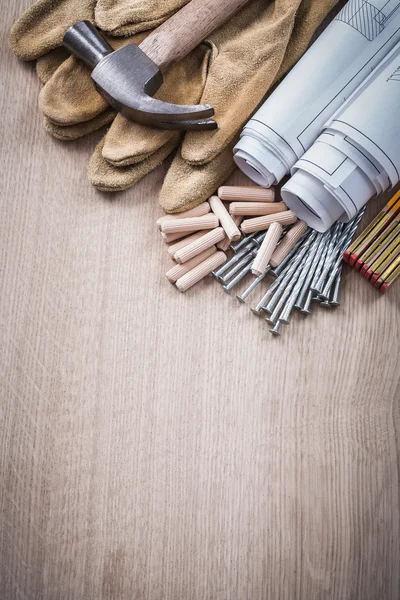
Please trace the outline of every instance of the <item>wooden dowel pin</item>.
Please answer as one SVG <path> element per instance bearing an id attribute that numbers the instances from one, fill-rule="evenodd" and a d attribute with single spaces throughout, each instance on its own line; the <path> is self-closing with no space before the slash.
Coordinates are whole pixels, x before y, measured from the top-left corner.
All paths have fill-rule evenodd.
<path id="1" fill-rule="evenodd" d="M 169 220 L 162 223 L 162 232 L 166 234 L 187 233 L 216 228 L 219 224 L 218 218 L 214 214 L 210 213 L 199 217 L 195 217 Z"/>
<path id="2" fill-rule="evenodd" d="M 239 229 L 235 223 L 232 217 L 227 210 L 220 199 L 216 196 L 212 196 L 209 200 L 210 207 L 214 214 L 219 220 L 220 225 L 222 226 L 226 234 L 230 241 L 238 241 L 241 237 L 241 233 Z"/>
<path id="3" fill-rule="evenodd" d="M 191 259 L 212 246 L 223 240 L 226 234 L 221 226 L 204 234 L 197 240 L 180 249 L 173 255 L 177 263 L 181 264 Z"/>
<path id="4" fill-rule="evenodd" d="M 180 249 L 186 246 L 202 237 L 205 233 L 202 231 L 194 233 L 188 236 L 176 243 L 168 247 L 168 253 L 173 259 L 175 252 L 176 252 Z"/>
<path id="5" fill-rule="evenodd" d="M 281 224 L 275 222 L 270 225 L 260 248 L 257 254 L 252 267 L 252 273 L 258 277 L 264 273 L 276 248 L 283 230 L 283 228 Z"/>
<path id="6" fill-rule="evenodd" d="M 162 223 L 167 221 L 177 219 L 195 217 L 199 217 L 204 215 L 210 212 L 210 206 L 208 202 L 204 202 L 194 208 L 181 213 L 165 215 L 161 217 L 156 221 L 157 226 L 161 231 Z"/>
<path id="7" fill-rule="evenodd" d="M 244 202 L 274 202 L 275 198 L 275 190 L 252 186 L 221 186 L 218 190 L 218 196 L 223 201 L 230 201 L 235 202 L 239 201 Z"/>
<path id="8" fill-rule="evenodd" d="M 244 220 L 241 226 L 241 230 L 246 234 L 252 233 L 266 229 L 274 222 L 278 222 L 283 226 L 290 225 L 296 222 L 297 218 L 296 213 L 292 210 L 287 211 L 271 215 L 256 217 L 252 219 Z"/>
<path id="9" fill-rule="evenodd" d="M 304 221 L 300 220 L 287 232 L 285 236 L 272 255 L 270 261 L 270 265 L 274 268 L 278 266 L 288 255 L 292 249 L 304 234 L 307 229 L 307 225 Z"/>
<path id="10" fill-rule="evenodd" d="M 248 216 L 260 216 L 274 214 L 288 210 L 286 204 L 282 202 L 277 203 L 267 202 L 269 203 L 261 202 L 232 202 L 229 207 L 229 211 L 231 215 Z"/>
<path id="11" fill-rule="evenodd" d="M 231 240 L 226 236 L 225 235 L 225 239 L 217 244 L 217 248 L 225 252 L 227 251 L 231 243 Z M 233 221 L 238 228 L 243 220 L 243 217 L 241 216 L 237 216 L 233 217 Z"/>
<path id="12" fill-rule="evenodd" d="M 217 251 L 215 245 L 211 247 L 187 262 L 183 264 L 178 264 L 171 268 L 166 274 L 166 276 L 171 283 L 174 283 L 181 277 L 208 258 Z"/>
<path id="13" fill-rule="evenodd" d="M 161 236 L 164 242 L 168 244 L 180 239 L 188 234 L 184 232 L 175 233 L 167 234 L 161 232 Z"/>
<path id="14" fill-rule="evenodd" d="M 177 280 L 176 285 L 180 292 L 184 292 L 204 278 L 214 270 L 217 269 L 226 262 L 226 254 L 220 251 L 215 253 Z"/>

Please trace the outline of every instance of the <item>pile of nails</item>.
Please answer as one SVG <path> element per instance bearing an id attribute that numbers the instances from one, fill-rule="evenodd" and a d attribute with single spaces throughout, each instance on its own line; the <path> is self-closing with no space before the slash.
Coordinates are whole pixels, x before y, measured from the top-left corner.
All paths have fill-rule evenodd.
<path id="1" fill-rule="evenodd" d="M 341 280 L 343 254 L 353 238 L 364 211 L 364 209 L 347 224 L 337 222 L 327 233 L 319 233 L 308 228 L 278 265 L 271 258 L 264 271 L 257 276 L 242 294 L 235 296 L 242 304 L 265 278 L 271 277 L 272 281 L 268 289 L 256 306 L 250 310 L 257 316 L 264 315 L 266 320 L 271 326 L 270 332 L 275 336 L 281 335 L 281 326 L 289 324 L 290 316 L 295 308 L 305 315 L 311 314 L 311 303 L 316 302 L 326 308 L 339 306 L 339 292 Z M 256 235 L 249 235 L 238 244 L 230 245 L 235 255 L 221 267 L 213 272 L 214 277 L 220 282 L 227 293 L 233 290 L 246 276 L 253 268 L 268 233 L 263 232 Z M 281 239 L 275 251 L 277 253 L 281 245 L 285 245 L 285 238 L 290 235 L 290 231 L 282 233 Z"/>
<path id="2" fill-rule="evenodd" d="M 176 263 L 165 275 L 182 293 L 211 273 L 228 294 L 248 276 L 253 275 L 254 279 L 243 293 L 235 296 L 242 304 L 262 282 L 269 281 L 269 287 L 252 311 L 256 316 L 263 316 L 271 326 L 270 332 L 275 336 L 281 335 L 281 326 L 288 324 L 294 308 L 306 315 L 311 314 L 312 302 L 317 303 L 326 308 L 338 307 L 343 255 L 353 238 L 364 211 L 347 224 L 337 222 L 327 233 L 319 233 L 311 229 L 281 202 L 275 202 L 275 190 L 256 187 L 222 186 L 217 195 L 193 209 L 177 215 L 165 215 L 156 222 L 165 242 L 169 244 L 168 252 Z M 233 257 L 227 262 L 226 251 L 233 251 Z"/>
<path id="3" fill-rule="evenodd" d="M 174 215 L 166 215 L 158 219 L 157 225 L 165 242 L 169 244 L 168 253 L 176 263 L 166 274 L 169 281 L 175 284 L 179 291 L 184 292 L 214 271 L 226 263 L 227 257 L 225 253 L 235 242 L 241 244 L 242 235 L 248 235 L 261 241 L 265 236 L 265 230 L 268 230 L 274 241 L 268 248 L 274 249 L 283 231 L 298 220 L 295 213 L 282 202 L 275 202 L 275 190 L 256 187 L 244 187 L 224 186 L 218 189 L 218 194 L 193 209 Z M 253 266 L 263 272 L 265 266 L 261 256 Z M 295 226 L 299 225 L 306 230 L 305 224 L 299 221 Z"/>

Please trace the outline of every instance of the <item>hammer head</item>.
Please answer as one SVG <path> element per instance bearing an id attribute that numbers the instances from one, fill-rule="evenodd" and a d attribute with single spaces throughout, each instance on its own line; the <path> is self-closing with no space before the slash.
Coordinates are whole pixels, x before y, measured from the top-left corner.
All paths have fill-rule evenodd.
<path id="1" fill-rule="evenodd" d="M 213 116 L 214 111 L 211 105 L 178 105 L 160 101 L 152 97 L 163 83 L 163 77 L 159 68 L 139 47 L 132 43 L 114 51 L 96 29 L 89 22 L 80 22 L 70 28 L 64 37 L 63 45 L 93 69 L 92 76 L 100 93 L 106 98 L 111 105 L 129 119 L 152 126 L 167 129 L 192 129 L 199 130 L 214 129 L 218 126 L 215 121 L 209 117 Z"/>
<path id="2" fill-rule="evenodd" d="M 128 118 L 132 120 L 154 126 L 174 129 L 178 128 L 186 129 L 192 126 L 203 129 L 206 124 L 215 129 L 216 122 L 205 120 L 214 114 L 213 108 L 209 105 L 178 105 L 160 101 L 152 97 L 160 87 L 163 82 L 163 76 L 157 65 L 135 44 L 129 44 L 103 58 L 97 65 L 92 73 L 92 77 L 100 91 L 114 107 Z"/>

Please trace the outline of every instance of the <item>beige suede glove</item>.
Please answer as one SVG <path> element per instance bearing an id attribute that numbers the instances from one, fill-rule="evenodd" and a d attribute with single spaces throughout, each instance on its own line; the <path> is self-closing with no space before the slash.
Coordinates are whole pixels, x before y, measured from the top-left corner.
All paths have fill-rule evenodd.
<path id="1" fill-rule="evenodd" d="M 66 29 L 78 21 L 85 20 L 95 23 L 102 30 L 116 36 L 128 36 L 143 31 L 147 31 L 162 23 L 190 0 L 142 0 L 138 1 L 122 0 L 38 0 L 21 15 L 10 30 L 9 39 L 12 50 L 22 60 L 34 60 L 61 46 Z"/>
<path id="2" fill-rule="evenodd" d="M 61 47 L 63 37 L 68 27 L 80 20 L 87 20 L 115 35 L 130 35 L 137 32 L 146 31 L 161 23 L 190 0 L 155 0 L 144 2 L 125 2 L 121 0 L 38 0 L 30 8 L 25 11 L 12 27 L 9 34 L 10 45 L 17 57 L 23 60 L 37 60 L 36 69 L 39 78 L 44 84 L 50 79 L 60 65 L 69 58 L 69 53 Z M 71 69 L 76 69 L 74 85 L 78 81 L 78 86 L 72 85 L 72 80 L 68 82 L 68 68 L 64 72 L 64 76 L 58 79 L 61 86 L 66 86 L 64 106 L 68 116 L 68 101 L 75 103 L 78 97 L 82 106 L 71 110 L 81 112 L 80 118 L 76 118 L 66 127 L 60 128 L 66 119 L 61 119 L 61 123 L 53 122 L 45 116 L 44 122 L 46 129 L 58 139 L 71 140 L 91 132 L 111 122 L 115 116 L 115 111 L 102 102 L 101 109 L 93 109 L 86 120 L 85 115 L 86 108 L 91 101 L 90 93 L 95 88 L 88 78 L 86 68 L 71 59 L 69 63 Z M 134 40 L 139 44 L 144 37 L 143 33 Z M 119 47 L 124 42 L 115 40 L 114 46 Z"/>
<path id="3" fill-rule="evenodd" d="M 210 103 L 215 107 L 219 130 L 210 132 L 189 132 L 184 136 L 182 145 L 167 174 L 160 195 L 160 203 L 167 212 L 175 212 L 190 208 L 206 199 L 221 185 L 233 170 L 232 146 L 240 129 L 264 97 L 265 93 L 296 61 L 305 50 L 315 30 L 335 2 L 310 0 L 300 1 L 286 0 L 267 3 L 263 0 L 254 0 L 208 39 L 213 52 L 203 93 L 199 101 Z M 134 184 L 140 176 L 138 158 L 144 154 L 138 125 L 118 116 L 103 141 L 98 145 L 89 167 L 89 178 L 93 184 L 103 190 L 124 189 Z M 173 145 L 173 134 L 168 131 L 169 140 Z"/>
<path id="4" fill-rule="evenodd" d="M 223 182 L 233 169 L 231 147 L 241 127 L 262 100 L 271 85 L 290 68 L 306 48 L 315 29 L 334 4 L 335 0 L 277 0 L 273 3 L 263 0 L 250 0 L 249 4 L 209 38 L 207 51 L 203 45 L 168 74 L 158 96 L 164 100 L 181 103 L 206 102 L 214 105 L 219 126 L 216 132 L 190 132 L 184 136 L 182 148 L 172 163 L 161 192 L 161 204 L 169 213 L 187 209 L 204 200 Z M 92 183 L 102 190 L 121 190 L 131 186 L 153 168 L 178 146 L 181 137 L 180 133 L 157 130 L 133 123 L 118 115 L 106 137 L 98 146 L 89 166 L 89 177 Z M 72 57 L 59 67 L 43 89 L 41 96 L 41 107 L 47 119 L 47 128 L 58 137 L 69 139 L 97 127 L 113 117 L 113 113 L 96 91 L 88 71 Z M 51 74 L 48 56 L 45 69 L 39 66 L 38 72 Z M 115 23 L 109 30 L 116 31 L 118 27 Z M 123 6 L 117 1 L 110 5 Z M 197 76 L 193 75 L 197 65 Z"/>

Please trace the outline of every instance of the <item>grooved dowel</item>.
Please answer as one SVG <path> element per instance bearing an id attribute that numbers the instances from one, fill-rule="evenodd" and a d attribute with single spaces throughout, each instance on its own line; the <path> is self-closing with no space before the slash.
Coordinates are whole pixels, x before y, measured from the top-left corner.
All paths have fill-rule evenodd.
<path id="1" fill-rule="evenodd" d="M 283 228 L 281 224 L 275 222 L 270 225 L 260 248 L 257 254 L 252 267 L 252 273 L 257 276 L 262 275 L 266 269 L 273 253 L 277 245 L 283 230 Z"/>
<path id="2" fill-rule="evenodd" d="M 231 240 L 226 236 L 225 235 L 225 239 L 217 244 L 217 248 L 223 251 L 226 252 L 231 244 Z M 243 217 L 239 216 L 236 216 L 232 218 L 236 226 L 239 227 L 242 221 L 243 221 Z"/>
<path id="3" fill-rule="evenodd" d="M 183 264 L 178 264 L 171 268 L 166 274 L 167 279 L 172 283 L 174 283 L 181 277 L 215 253 L 217 249 L 215 245 L 211 247 L 187 262 Z"/>
<path id="4" fill-rule="evenodd" d="M 231 215 L 248 216 L 260 216 L 274 214 L 288 210 L 286 204 L 282 202 L 277 203 L 267 202 L 232 202 L 229 207 L 229 211 Z"/>
<path id="5" fill-rule="evenodd" d="M 212 246 L 223 240 L 226 234 L 221 226 L 204 234 L 197 240 L 180 249 L 173 255 L 177 263 L 181 264 L 186 262 Z"/>
<path id="6" fill-rule="evenodd" d="M 188 234 L 184 232 L 182 232 L 171 234 L 166 234 L 162 232 L 161 231 L 161 236 L 164 242 L 168 244 L 180 239 L 185 236 Z"/>
<path id="7" fill-rule="evenodd" d="M 226 254 L 220 251 L 215 253 L 204 261 L 195 267 L 186 274 L 177 280 L 176 285 L 180 292 L 184 292 L 204 278 L 214 270 L 218 268 L 226 262 Z"/>
<path id="8" fill-rule="evenodd" d="M 278 222 L 283 226 L 290 225 L 296 222 L 297 218 L 296 213 L 292 210 L 267 216 L 256 217 L 252 219 L 248 219 L 243 222 L 241 226 L 241 230 L 246 234 L 264 230 L 264 229 L 268 229 L 270 225 L 274 222 Z"/>
<path id="9" fill-rule="evenodd" d="M 232 217 L 227 210 L 220 199 L 216 196 L 212 196 L 209 200 L 210 207 L 214 214 L 219 220 L 220 224 L 223 228 L 226 234 L 230 241 L 237 241 L 241 238 L 241 233 L 239 229 L 235 223 Z"/>
<path id="10" fill-rule="evenodd" d="M 157 226 L 161 231 L 162 223 L 172 220 L 177 219 L 196 217 L 202 216 L 210 212 L 210 206 L 208 202 L 204 202 L 194 208 L 177 214 L 171 214 L 165 215 L 161 217 L 156 221 Z"/>
<path id="11" fill-rule="evenodd" d="M 205 233 L 202 231 L 194 233 L 188 236 L 176 243 L 168 247 L 168 254 L 172 257 L 174 257 L 174 255 L 177 251 L 195 241 L 202 237 Z"/>
<path id="12" fill-rule="evenodd" d="M 307 225 L 304 221 L 300 220 L 289 230 L 281 242 L 276 249 L 272 256 L 270 260 L 271 267 L 275 268 L 286 258 L 292 249 L 304 234 L 307 229 Z"/>
<path id="13" fill-rule="evenodd" d="M 239 201 L 246 202 L 274 202 L 275 198 L 275 189 L 269 189 L 253 186 L 223 186 L 218 189 L 218 195 L 221 200 L 235 202 Z"/>
<path id="14" fill-rule="evenodd" d="M 199 217 L 195 217 L 170 220 L 162 223 L 162 232 L 166 234 L 187 233 L 216 228 L 219 224 L 218 218 L 214 214 L 210 213 Z"/>

